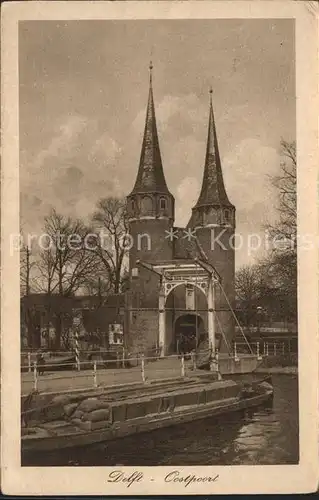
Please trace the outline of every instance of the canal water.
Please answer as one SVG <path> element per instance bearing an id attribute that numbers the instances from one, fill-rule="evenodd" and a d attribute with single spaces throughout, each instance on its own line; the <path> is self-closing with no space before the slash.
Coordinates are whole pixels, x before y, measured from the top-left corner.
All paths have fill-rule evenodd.
<path id="1" fill-rule="evenodd" d="M 209 465 L 239 465 L 298 464 L 299 456 L 298 405 L 298 381 L 296 375 L 273 375 L 274 395 L 273 403 L 248 412 L 234 414 L 213 419 L 202 420 L 137 436 L 124 438 L 116 442 L 94 445 L 82 449 L 64 450 L 40 456 L 22 457 L 22 465 L 63 466 L 143 466 L 170 465 L 174 466 Z"/>

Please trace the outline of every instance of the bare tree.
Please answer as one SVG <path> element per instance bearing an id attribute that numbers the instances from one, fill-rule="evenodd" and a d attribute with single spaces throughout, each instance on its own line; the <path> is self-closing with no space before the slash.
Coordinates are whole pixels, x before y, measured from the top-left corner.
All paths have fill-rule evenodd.
<path id="1" fill-rule="evenodd" d="M 280 174 L 270 177 L 271 184 L 277 192 L 278 196 L 278 203 L 276 207 L 277 215 L 277 221 L 272 225 L 268 225 L 267 229 L 274 238 L 292 240 L 292 249 L 296 250 L 297 218 L 297 193 L 296 189 L 297 183 L 296 170 L 297 166 L 296 161 L 296 146 L 295 142 L 290 143 L 282 140 L 281 145 L 282 160 L 280 166 Z"/>
<path id="2" fill-rule="evenodd" d="M 96 269 L 97 259 L 95 255 L 86 248 L 86 239 L 90 234 L 90 230 L 80 221 L 64 217 L 53 210 L 49 216 L 45 219 L 44 231 L 47 236 L 47 243 L 40 253 L 40 263 L 39 267 L 41 274 L 45 293 L 52 294 L 57 293 L 62 296 L 73 296 L 85 283 L 87 279 Z"/>
<path id="3" fill-rule="evenodd" d="M 125 200 L 112 197 L 108 198 L 102 199 L 98 202 L 97 208 L 92 218 L 93 227 L 99 234 L 96 247 L 93 252 L 98 256 L 104 268 L 104 281 L 110 284 L 110 291 L 117 294 L 121 292 L 123 278 L 123 274 L 125 266 L 125 259 L 127 254 L 128 232 L 128 224 Z"/>
<path id="4" fill-rule="evenodd" d="M 33 304 L 29 297 L 31 293 L 39 291 L 37 278 L 35 272 L 37 264 L 36 258 L 32 250 L 27 244 L 23 243 L 20 249 L 20 296 L 22 297 L 21 308 L 21 318 L 23 318 L 21 325 L 25 324 L 28 345 L 33 345 L 33 340 L 36 336 L 37 322 L 36 312 Z"/>
<path id="5" fill-rule="evenodd" d="M 31 293 L 37 292 L 41 290 L 38 280 L 37 265 L 38 263 L 36 254 L 29 245 L 23 242 L 20 249 L 20 296 L 27 296 Z"/>
<path id="6" fill-rule="evenodd" d="M 297 178 L 296 171 L 297 167 L 296 154 L 296 144 L 282 141 L 281 146 L 283 159 L 280 165 L 280 173 L 276 176 L 270 177 L 270 182 L 277 192 L 278 196 L 278 203 L 276 208 L 277 214 L 277 218 L 274 224 L 269 224 L 266 228 L 269 232 L 272 244 L 270 253 L 264 264 L 267 268 L 268 276 L 274 287 L 290 298 L 289 313 L 293 315 L 296 311 L 297 297 L 297 188 Z"/>
<path id="7" fill-rule="evenodd" d="M 92 296 L 96 296 L 100 297 L 102 304 L 103 300 L 103 297 L 107 297 L 111 291 L 111 284 L 107 281 L 100 277 L 105 273 L 103 264 L 101 262 L 98 268 L 98 272 L 94 275 L 89 276 L 84 284 L 84 289 L 87 294 Z"/>
<path id="8" fill-rule="evenodd" d="M 45 220 L 44 229 L 46 236 L 45 248 L 40 249 L 40 258 L 38 268 L 41 279 L 43 290 L 47 295 L 48 301 L 48 319 L 54 319 L 56 330 L 56 343 L 59 347 L 63 328 L 63 317 L 65 313 L 65 300 L 56 300 L 56 294 L 60 297 L 72 297 L 81 287 L 85 286 L 88 277 L 95 273 L 98 262 L 97 256 L 88 250 L 86 244 L 91 231 L 80 221 L 65 217 L 53 210 Z M 50 300 L 54 296 L 54 300 Z"/>
<path id="9" fill-rule="evenodd" d="M 261 292 L 264 287 L 265 278 L 259 265 L 255 264 L 256 265 L 247 265 L 242 267 L 236 272 L 235 279 L 235 288 L 237 299 L 239 303 L 240 315 L 246 326 L 249 327 L 253 323 L 256 316 L 256 311 L 261 299 Z"/>

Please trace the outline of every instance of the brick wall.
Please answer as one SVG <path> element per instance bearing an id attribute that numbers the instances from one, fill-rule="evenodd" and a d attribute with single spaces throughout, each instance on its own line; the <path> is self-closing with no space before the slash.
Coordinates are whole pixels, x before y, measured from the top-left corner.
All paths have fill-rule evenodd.
<path id="1" fill-rule="evenodd" d="M 233 237 L 234 231 L 231 227 L 226 229 L 222 227 L 220 228 L 214 228 L 213 232 L 210 228 L 204 228 L 198 229 L 196 233 L 203 248 L 210 262 L 216 269 L 222 279 L 222 285 L 229 300 L 233 308 L 235 307 L 235 290 L 234 286 L 235 274 L 235 252 L 233 248 L 234 244 Z M 216 294 L 216 307 L 219 323 L 215 322 L 216 331 L 221 333 L 223 331 L 228 343 L 222 340 L 221 351 L 227 351 L 227 343 L 230 345 L 234 336 L 235 323 L 233 315 L 223 294 L 217 285 Z M 215 240 L 221 235 L 218 240 L 220 244 Z"/>
<path id="2" fill-rule="evenodd" d="M 136 313 L 134 311 L 130 312 L 130 316 L 129 329 L 127 333 L 127 350 L 130 352 L 149 352 L 155 349 L 158 344 L 158 310 L 142 310 Z"/>

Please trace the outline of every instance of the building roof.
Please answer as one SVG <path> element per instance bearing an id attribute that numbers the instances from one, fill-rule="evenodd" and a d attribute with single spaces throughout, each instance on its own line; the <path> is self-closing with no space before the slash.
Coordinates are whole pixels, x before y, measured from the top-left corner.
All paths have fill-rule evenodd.
<path id="1" fill-rule="evenodd" d="M 221 163 L 218 143 L 214 115 L 212 101 L 212 89 L 210 92 L 210 102 L 209 119 L 207 143 L 206 154 L 203 178 L 201 191 L 197 202 L 194 208 L 210 205 L 232 206 L 227 196 L 224 184 Z"/>
<path id="2" fill-rule="evenodd" d="M 96 295 L 80 295 L 69 297 L 53 294 L 49 297 L 46 293 L 35 293 L 21 298 L 21 302 L 23 305 L 35 307 L 39 306 L 42 307 L 46 307 L 50 303 L 53 307 L 59 304 L 68 308 L 93 308 L 101 305 L 109 307 L 120 307 L 125 305 L 125 294 L 112 294 L 108 296 L 104 296 L 100 297 Z"/>
<path id="3" fill-rule="evenodd" d="M 146 116 L 145 127 L 138 172 L 134 188 L 130 194 L 145 193 L 157 193 L 170 194 L 166 182 L 163 170 L 157 131 L 155 111 L 153 95 L 152 80 L 152 64 L 150 64 L 150 78 L 149 93 Z"/>

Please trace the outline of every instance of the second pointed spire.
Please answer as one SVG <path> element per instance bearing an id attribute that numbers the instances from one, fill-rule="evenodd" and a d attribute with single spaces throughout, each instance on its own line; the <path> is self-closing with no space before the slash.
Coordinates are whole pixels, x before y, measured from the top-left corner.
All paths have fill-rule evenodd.
<path id="1" fill-rule="evenodd" d="M 209 92 L 210 96 L 208 133 L 204 171 L 201 191 L 197 202 L 194 208 L 202 206 L 213 205 L 232 206 L 229 200 L 225 189 L 223 177 L 218 143 L 214 116 L 212 100 L 212 88 Z"/>

